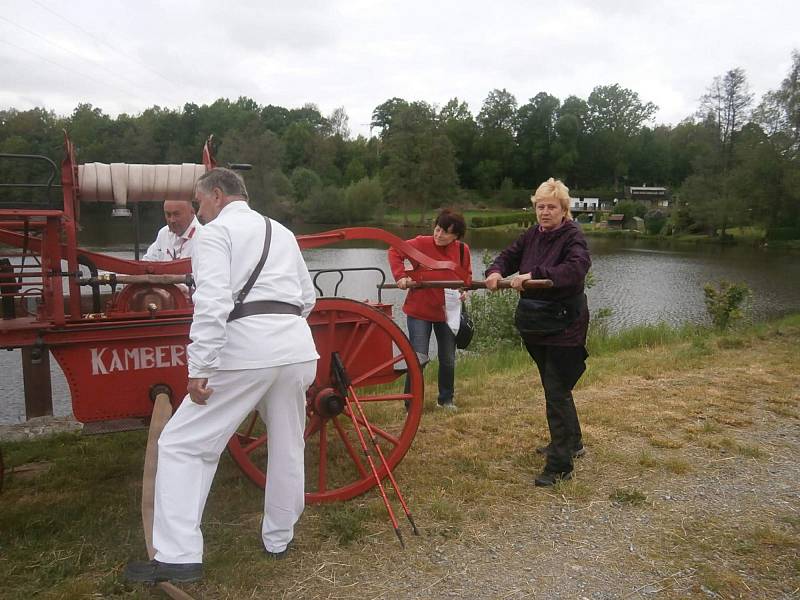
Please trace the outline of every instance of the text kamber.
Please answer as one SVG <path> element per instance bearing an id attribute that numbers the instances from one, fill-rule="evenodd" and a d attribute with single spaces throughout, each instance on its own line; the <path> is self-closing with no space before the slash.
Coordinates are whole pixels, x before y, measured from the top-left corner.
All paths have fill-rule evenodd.
<path id="1" fill-rule="evenodd" d="M 148 346 L 132 348 L 111 348 L 107 347 L 91 348 L 92 375 L 102 375 L 118 371 L 122 371 L 185 366 L 186 347 L 182 345 L 166 345 L 162 346 Z"/>

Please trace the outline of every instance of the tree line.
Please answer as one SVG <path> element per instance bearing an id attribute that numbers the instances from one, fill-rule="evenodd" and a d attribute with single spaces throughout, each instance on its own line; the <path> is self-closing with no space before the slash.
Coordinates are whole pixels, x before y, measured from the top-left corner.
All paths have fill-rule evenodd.
<path id="1" fill-rule="evenodd" d="M 674 126 L 652 123 L 658 106 L 619 84 L 599 85 L 585 99 L 574 96 L 561 99 L 542 91 L 522 105 L 508 89 L 490 90 L 476 115 L 457 97 L 440 107 L 422 100 L 388 99 L 373 110 L 369 137 L 350 135 L 347 112 L 341 107 L 324 116 L 313 103 L 293 109 L 272 105 L 261 106 L 251 98 L 221 99 L 206 105 L 187 103 L 179 111 L 155 106 L 137 115 L 121 114 L 114 119 L 90 104 L 79 104 L 70 116 L 59 116 L 45 108 L 0 111 L 0 152 L 61 157 L 62 129 L 66 129 L 76 146 L 80 162 L 178 163 L 199 161 L 203 141 L 213 132 L 219 163 L 251 163 L 255 168 L 245 175 L 256 206 L 281 219 L 300 218 L 310 222 L 345 223 L 380 219 L 384 209 L 424 218 L 429 211 L 443 205 L 462 207 L 526 206 L 532 188 L 552 175 L 565 181 L 575 196 L 622 198 L 624 185 L 661 185 L 670 187 L 677 202 L 670 218 L 674 230 L 724 235 L 729 227 L 751 224 L 774 228 L 800 228 L 800 52 L 794 51 L 787 76 L 759 100 L 750 92 L 746 73 L 737 67 L 713 79 L 699 101 L 696 112 Z M 20 163 L 0 161 L 0 176 L 5 182 L 27 176 Z"/>

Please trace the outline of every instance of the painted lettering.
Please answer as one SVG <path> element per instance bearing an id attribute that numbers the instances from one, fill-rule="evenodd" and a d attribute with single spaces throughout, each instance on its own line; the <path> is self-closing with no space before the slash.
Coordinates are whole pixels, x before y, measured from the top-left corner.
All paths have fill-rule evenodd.
<path id="1" fill-rule="evenodd" d="M 186 366 L 186 345 L 178 345 L 148 346 L 125 348 L 116 348 L 102 347 L 90 348 L 91 375 L 104 375 L 116 372 L 135 371 L 146 369 L 180 367 Z"/>
<path id="2" fill-rule="evenodd" d="M 149 369 L 155 367 L 155 359 L 154 361 L 155 352 L 153 347 L 144 347 L 139 349 L 141 357 L 141 369 Z"/>
<path id="3" fill-rule="evenodd" d="M 103 362 L 103 354 L 106 352 L 107 348 L 103 348 L 99 349 L 95 348 L 92 348 L 91 351 L 92 375 L 107 374 L 107 370 Z"/>
<path id="4" fill-rule="evenodd" d="M 170 348 L 166 346 L 159 346 L 155 348 L 156 358 L 156 368 L 163 368 L 169 366 L 169 362 L 166 360 L 166 356 Z"/>
<path id="5" fill-rule="evenodd" d="M 125 361 L 125 366 L 126 370 L 130 370 L 130 361 L 133 360 L 133 369 L 137 371 L 140 367 L 140 363 L 139 354 L 137 347 L 132 349 L 125 349 L 124 353 Z"/>
<path id="6" fill-rule="evenodd" d="M 185 362 L 184 360 L 186 349 L 184 346 L 178 345 L 173 345 L 170 347 L 171 353 L 171 364 L 176 365 L 185 366 Z"/>

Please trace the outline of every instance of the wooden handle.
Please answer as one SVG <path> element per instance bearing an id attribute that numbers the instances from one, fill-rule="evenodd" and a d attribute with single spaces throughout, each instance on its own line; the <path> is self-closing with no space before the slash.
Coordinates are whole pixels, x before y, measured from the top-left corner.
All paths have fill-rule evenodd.
<path id="1" fill-rule="evenodd" d="M 157 466 L 157 443 L 161 433 L 172 415 L 172 408 L 168 393 L 161 392 L 156 395 L 148 436 L 145 458 L 142 489 L 142 518 L 148 557 L 152 560 L 155 553 L 152 542 L 152 536 L 154 512 L 154 499 L 155 477 Z M 174 600 L 194 600 L 193 597 L 170 582 L 160 582 L 155 585 Z"/>
<path id="2" fill-rule="evenodd" d="M 110 273 L 105 273 L 95 277 L 86 278 L 80 280 L 81 285 L 96 284 L 129 284 L 138 283 L 161 284 L 180 284 L 191 285 L 192 281 L 192 274 L 150 274 L 130 275 Z"/>
<path id="3" fill-rule="evenodd" d="M 411 281 L 406 288 L 423 289 L 465 289 L 469 290 L 486 289 L 486 281 L 473 281 L 470 285 L 466 285 L 462 282 L 458 281 Z M 544 289 L 553 287 L 553 280 L 545 279 L 531 279 L 525 281 L 523 284 L 524 289 Z M 498 280 L 498 288 L 503 289 L 511 289 L 511 283 L 509 279 Z M 382 289 L 399 289 L 396 283 L 390 283 L 377 286 Z"/>

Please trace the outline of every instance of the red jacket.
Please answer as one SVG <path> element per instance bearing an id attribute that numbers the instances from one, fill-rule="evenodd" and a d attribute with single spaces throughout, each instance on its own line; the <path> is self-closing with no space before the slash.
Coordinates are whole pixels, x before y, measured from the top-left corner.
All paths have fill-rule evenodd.
<path id="1" fill-rule="evenodd" d="M 433 322 L 445 322 L 444 289 L 409 289 L 402 309 L 406 314 L 415 318 Z M 471 259 L 469 246 L 458 240 L 444 247 L 436 246 L 433 236 L 427 235 L 408 240 L 409 244 L 434 260 L 442 261 L 447 260 L 457 264 L 461 262 L 465 269 L 471 273 Z M 388 253 L 388 259 L 395 281 L 406 276 L 404 262 L 404 256 L 394 248 L 389 248 Z M 413 268 L 419 267 L 418 263 L 408 259 Z M 461 259 L 459 246 L 463 246 L 463 263 Z"/>

